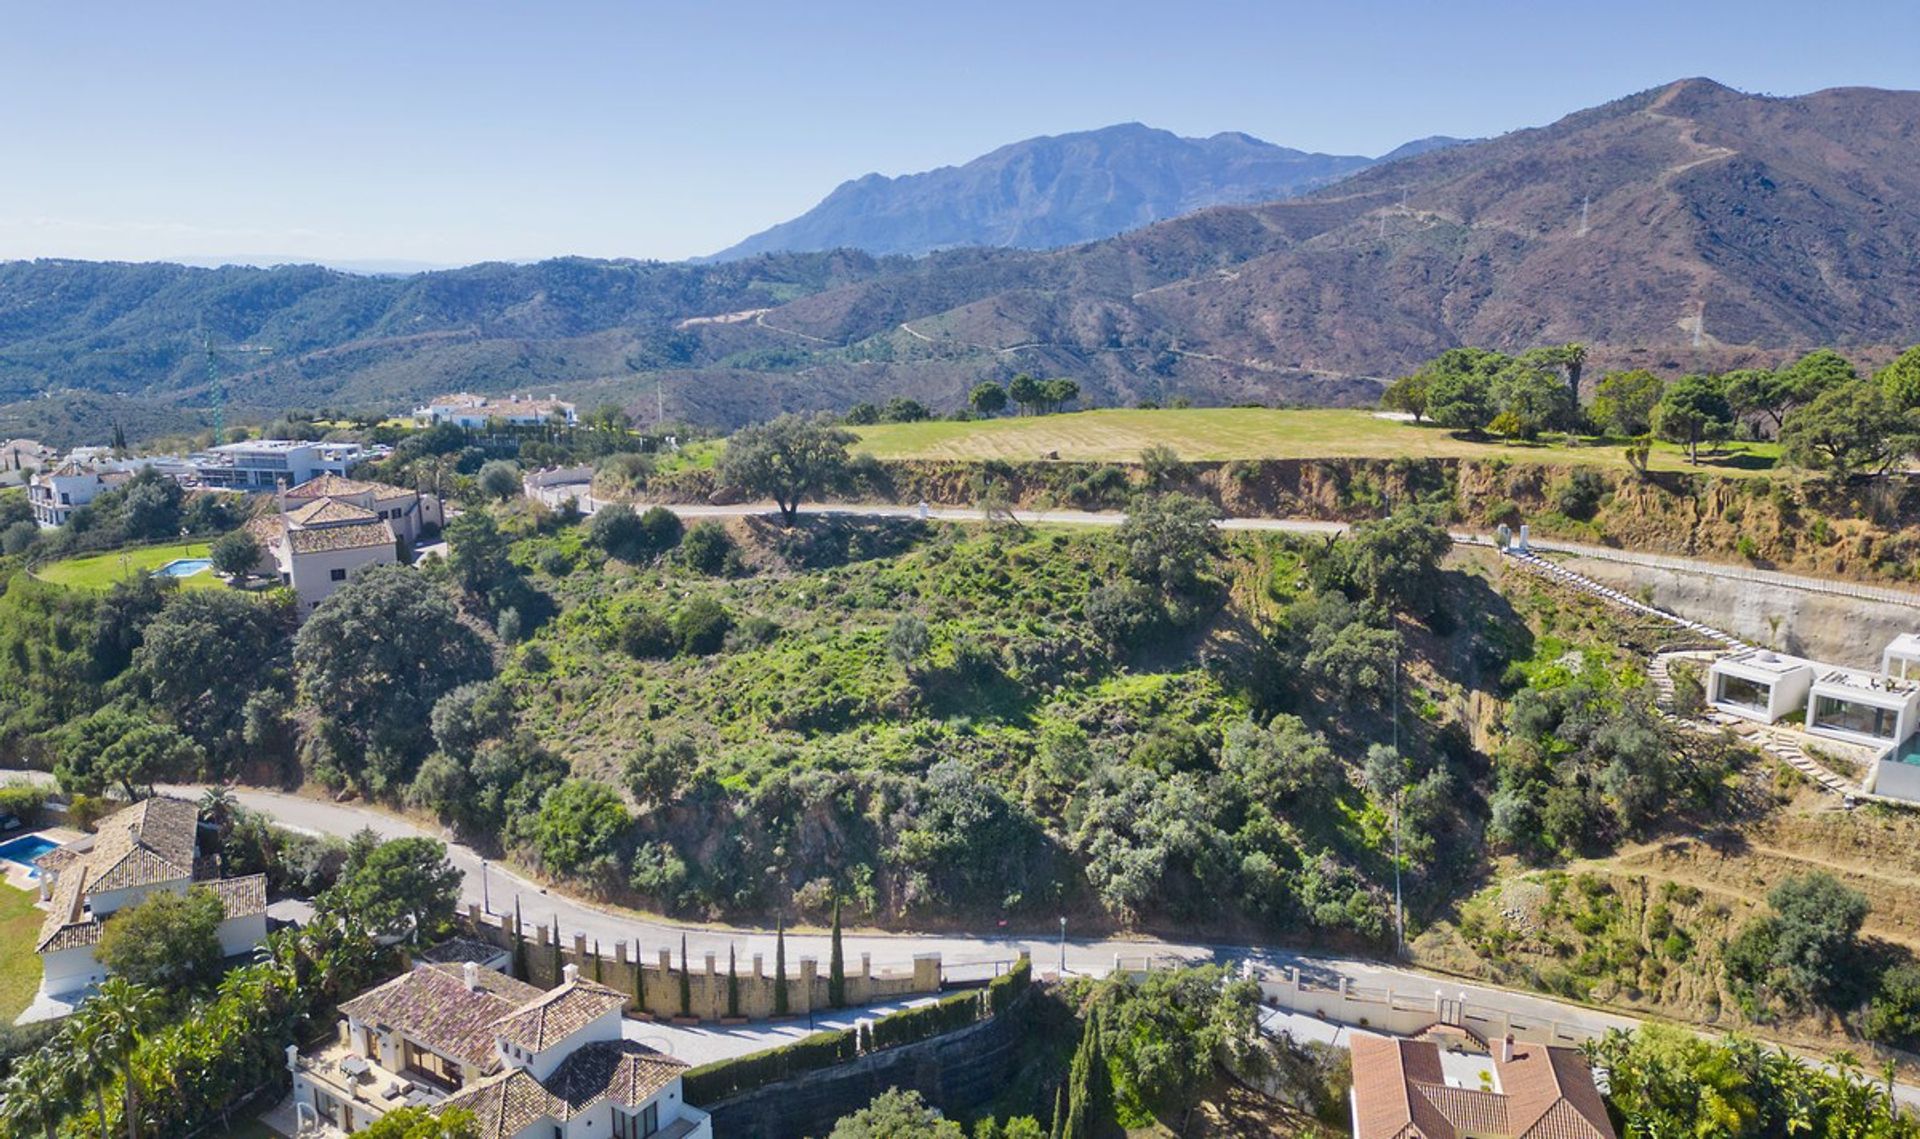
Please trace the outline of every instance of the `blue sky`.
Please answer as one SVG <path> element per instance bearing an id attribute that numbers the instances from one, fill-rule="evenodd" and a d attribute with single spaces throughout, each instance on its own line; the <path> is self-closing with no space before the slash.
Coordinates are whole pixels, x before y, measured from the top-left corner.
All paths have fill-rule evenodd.
<path id="1" fill-rule="evenodd" d="M 127 259 L 235 257 L 459 263 L 568 254 L 676 258 L 708 252 L 804 210 L 846 178 L 955 164 L 1013 139 L 1134 120 L 1192 135 L 1235 129 L 1302 149 L 1374 154 L 1430 133 L 1476 136 L 1547 122 L 1565 113 L 1686 75 L 1707 75 L 1745 90 L 1787 95 L 1838 85 L 1920 88 L 1920 4 L 1886 3 L 1298 3 L 971 2 L 964 4 L 739 3 L 231 2 L 43 4 L 20 0 L 0 6 L 0 258 L 44 256 Z"/>

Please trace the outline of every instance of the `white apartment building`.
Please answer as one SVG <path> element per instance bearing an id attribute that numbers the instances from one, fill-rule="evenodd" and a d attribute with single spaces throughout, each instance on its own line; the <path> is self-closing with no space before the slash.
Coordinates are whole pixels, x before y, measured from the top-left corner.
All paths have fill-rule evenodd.
<path id="1" fill-rule="evenodd" d="M 333 443 L 290 440 L 254 440 L 217 446 L 189 457 L 190 475 L 206 486 L 252 491 L 273 491 L 279 488 L 297 486 L 328 474 L 347 476 L 354 465 L 375 455 L 359 443 Z"/>
<path id="2" fill-rule="evenodd" d="M 427 426 L 437 423 L 449 423 L 467 429 L 482 429 L 494 421 L 514 426 L 537 426 L 558 420 L 571 427 L 578 423 L 576 406 L 551 394 L 545 399 L 516 394 L 503 397 L 488 397 L 465 392 L 436 397 L 413 411 L 413 418 L 418 425 Z"/>

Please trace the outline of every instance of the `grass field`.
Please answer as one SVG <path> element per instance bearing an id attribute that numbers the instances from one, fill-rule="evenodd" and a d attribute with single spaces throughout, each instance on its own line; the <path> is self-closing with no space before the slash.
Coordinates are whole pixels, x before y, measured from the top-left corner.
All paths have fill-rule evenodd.
<path id="1" fill-rule="evenodd" d="M 190 542 L 138 548 L 70 559 L 45 566 L 37 571 L 37 576 L 50 583 L 75 588 L 106 590 L 123 577 L 133 573 L 149 572 L 175 559 L 208 556 L 210 547 L 206 542 Z M 178 580 L 184 588 L 225 588 L 227 584 L 210 570 Z"/>
<path id="2" fill-rule="evenodd" d="M 1547 463 L 1586 463 L 1626 468 L 1623 444 L 1592 442 L 1570 447 L 1554 434 L 1553 442 L 1504 444 L 1497 440 L 1473 441 L 1438 427 L 1382 418 L 1366 410 L 1289 410 L 1208 408 L 1181 410 L 1108 410 L 966 422 L 935 421 L 858 427 L 859 450 L 883 459 L 1032 461 L 1055 452 L 1061 461 L 1135 461 L 1146 446 L 1165 445 L 1190 461 L 1327 458 L 1502 458 Z M 1777 444 L 1730 444 L 1728 454 L 1712 458 L 1703 451 L 1700 469 L 1739 475 L 1765 472 L 1777 465 Z M 1689 469 L 1682 447 L 1657 442 L 1649 462 L 1656 471 Z"/>
<path id="3" fill-rule="evenodd" d="M 34 950 L 43 913 L 34 907 L 32 894 L 6 885 L 0 885 L 0 1024 L 11 1024 L 16 1016 L 30 1004 L 41 981 L 41 961 Z"/>

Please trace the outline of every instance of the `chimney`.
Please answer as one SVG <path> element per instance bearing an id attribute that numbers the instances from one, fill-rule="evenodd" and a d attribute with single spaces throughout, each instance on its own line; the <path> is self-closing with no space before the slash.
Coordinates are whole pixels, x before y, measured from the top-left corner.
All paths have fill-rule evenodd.
<path id="1" fill-rule="evenodd" d="M 1512 1063 L 1514 1056 L 1514 1047 L 1515 1039 L 1513 1034 L 1509 1033 L 1502 1039 L 1500 1054 L 1501 1063 Z"/>
<path id="2" fill-rule="evenodd" d="M 578 982 L 579 976 L 579 970 L 577 964 L 571 963 L 567 963 L 563 968 L 563 983 L 567 985 L 572 985 Z"/>
<path id="3" fill-rule="evenodd" d="M 479 992 L 479 966 L 475 963 L 470 961 L 463 964 L 463 971 L 465 986 L 469 992 Z"/>

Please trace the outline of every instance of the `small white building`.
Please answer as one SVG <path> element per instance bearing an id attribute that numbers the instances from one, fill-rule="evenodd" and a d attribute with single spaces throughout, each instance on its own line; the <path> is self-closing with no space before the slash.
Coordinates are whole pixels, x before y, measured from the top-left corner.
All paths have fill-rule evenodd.
<path id="1" fill-rule="evenodd" d="M 444 525 L 442 506 L 438 499 L 414 490 L 376 482 L 352 479 L 336 474 L 326 474 L 284 491 L 278 498 L 282 511 L 292 513 L 323 498 L 360 507 L 389 522 L 397 538 L 411 547 L 416 544 L 424 530 Z"/>
<path id="2" fill-rule="evenodd" d="M 1894 638 L 1883 650 L 1880 675 L 1904 680 L 1909 678 L 1920 679 L 1920 633 L 1903 633 Z"/>
<path id="3" fill-rule="evenodd" d="M 43 968 L 42 993 L 71 994 L 103 981 L 108 974 L 94 956 L 106 920 L 161 890 L 184 894 L 191 888 L 206 887 L 220 899 L 226 912 L 217 932 L 223 955 L 244 954 L 266 940 L 266 882 L 264 874 L 224 879 L 200 877 L 197 856 L 198 807 L 186 800 L 156 795 L 101 820 L 94 836 L 40 858 L 41 889 L 49 904 L 36 946 Z"/>
<path id="4" fill-rule="evenodd" d="M 1730 714 L 1771 724 L 1805 708 L 1817 668 L 1810 662 L 1764 650 L 1749 650 L 1722 657 L 1711 664 L 1706 685 L 1706 701 L 1710 706 Z"/>
<path id="5" fill-rule="evenodd" d="M 502 423 L 512 426 L 537 426 L 555 422 L 574 427 L 578 421 L 576 406 L 551 394 L 544 399 L 518 394 L 501 397 L 490 397 L 463 392 L 437 397 L 414 410 L 413 418 L 421 427 L 446 422 L 467 429 L 483 429 L 491 423 Z"/>
<path id="6" fill-rule="evenodd" d="M 1820 675 L 1811 686 L 1805 727 L 1811 733 L 1871 746 L 1886 747 L 1899 745 L 1913 735 L 1920 718 L 1920 683 L 1851 669 L 1835 668 Z"/>
<path id="7" fill-rule="evenodd" d="M 75 510 L 91 502 L 104 491 L 124 483 L 132 477 L 133 471 L 121 466 L 98 467 L 70 460 L 50 471 L 32 476 L 27 485 L 29 501 L 36 523 L 45 530 L 66 525 Z"/>
<path id="8" fill-rule="evenodd" d="M 580 978 L 574 965 L 566 966 L 562 985 L 543 991 L 473 962 L 420 964 L 406 974 L 343 1003 L 338 1038 L 302 1053 L 289 1046 L 295 1111 L 302 1124 L 319 1121 L 351 1134 L 401 1106 L 464 1108 L 474 1114 L 482 1139 L 712 1139 L 711 1119 L 682 1100 L 684 1062 L 622 1037 L 623 1011 L 629 995 Z"/>

